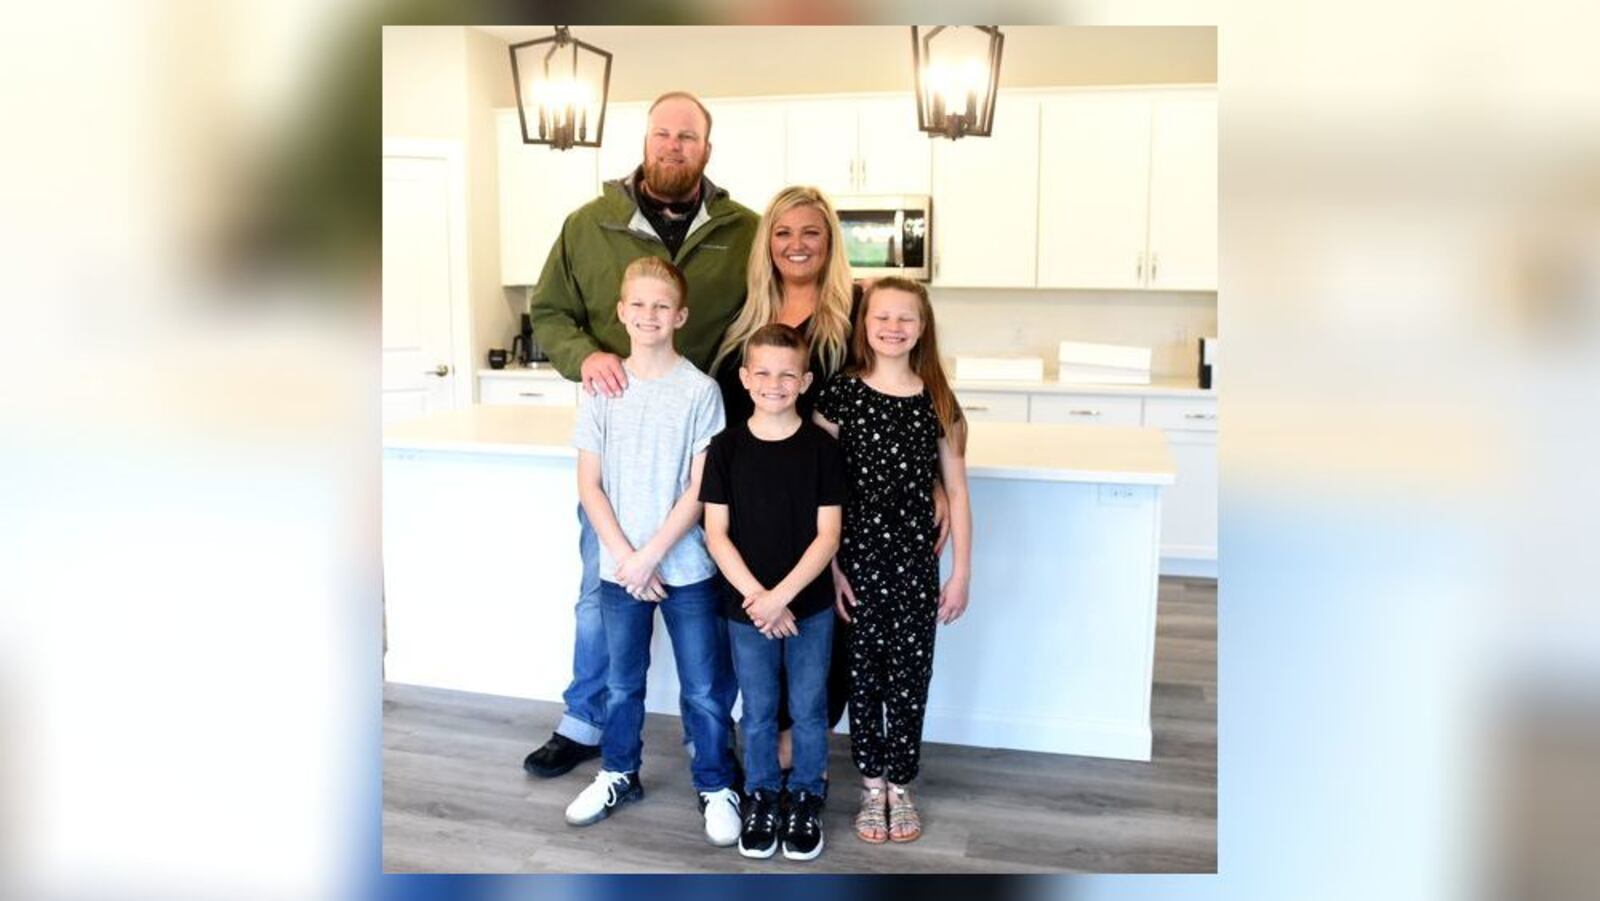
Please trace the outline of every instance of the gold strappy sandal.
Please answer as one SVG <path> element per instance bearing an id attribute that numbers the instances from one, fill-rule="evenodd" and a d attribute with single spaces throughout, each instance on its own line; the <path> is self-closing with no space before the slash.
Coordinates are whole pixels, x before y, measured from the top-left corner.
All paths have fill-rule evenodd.
<path id="1" fill-rule="evenodd" d="M 918 812 L 909 795 L 903 787 L 891 785 L 889 789 L 888 811 L 889 823 L 889 838 L 896 842 L 909 842 L 918 839 L 923 831 Z"/>
<path id="2" fill-rule="evenodd" d="M 866 843 L 881 844 L 889 839 L 889 828 L 886 812 L 885 790 L 881 788 L 864 788 L 861 794 L 860 807 L 854 822 L 857 837 Z"/>

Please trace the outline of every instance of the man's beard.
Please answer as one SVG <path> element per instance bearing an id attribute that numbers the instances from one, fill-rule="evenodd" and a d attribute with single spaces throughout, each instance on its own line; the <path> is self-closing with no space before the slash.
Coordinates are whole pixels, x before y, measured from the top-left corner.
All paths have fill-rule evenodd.
<path id="1" fill-rule="evenodd" d="M 644 174 L 645 186 L 651 194 L 659 198 L 671 200 L 686 198 L 694 192 L 700 182 L 704 167 L 691 168 L 687 164 L 669 165 L 647 158 L 644 163 Z"/>

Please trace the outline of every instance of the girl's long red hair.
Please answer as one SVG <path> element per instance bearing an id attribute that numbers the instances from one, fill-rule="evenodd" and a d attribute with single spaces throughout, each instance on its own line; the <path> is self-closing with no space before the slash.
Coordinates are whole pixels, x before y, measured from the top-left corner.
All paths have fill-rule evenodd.
<path id="1" fill-rule="evenodd" d="M 867 339 L 866 322 L 873 295 L 881 290 L 898 290 L 917 296 L 923 332 L 910 352 L 910 366 L 928 390 L 936 413 L 948 439 L 959 455 L 964 456 L 967 436 L 966 420 L 944 370 L 937 346 L 935 320 L 927 288 L 919 282 L 899 277 L 886 277 L 877 280 L 867 289 L 857 309 L 851 337 L 851 359 L 847 374 L 859 377 L 872 371 L 875 366 L 875 355 Z"/>

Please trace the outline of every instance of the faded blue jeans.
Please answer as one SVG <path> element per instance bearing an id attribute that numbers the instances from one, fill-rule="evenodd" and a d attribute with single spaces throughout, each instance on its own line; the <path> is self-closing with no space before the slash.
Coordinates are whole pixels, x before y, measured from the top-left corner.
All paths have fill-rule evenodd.
<path id="1" fill-rule="evenodd" d="M 599 548 L 597 536 L 580 503 L 577 512 L 580 528 L 579 545 L 581 565 L 580 595 L 575 608 L 576 622 L 572 680 L 563 695 L 566 710 L 555 731 L 573 741 L 588 745 L 601 745 L 606 718 L 609 655 L 600 604 Z M 719 690 L 731 698 L 736 695 L 737 687 L 730 670 Z M 691 755 L 693 751 L 692 738 L 686 727 L 684 741 Z M 686 709 L 680 697 L 680 711 L 687 721 Z"/>
<path id="2" fill-rule="evenodd" d="M 609 653 L 607 721 L 601 746 L 603 769 L 619 772 L 637 772 L 641 766 L 646 683 L 655 613 L 659 607 L 670 636 L 680 687 L 680 703 L 684 726 L 691 744 L 691 777 L 696 792 L 715 791 L 733 785 L 737 770 L 731 748 L 733 692 L 726 687 L 733 684 L 726 620 L 720 615 L 721 595 L 716 578 L 685 586 L 667 586 L 667 598 L 659 603 L 636 600 L 617 584 L 601 582 L 601 604 Z"/>
<path id="3" fill-rule="evenodd" d="M 732 654 L 743 701 L 743 714 L 740 724 L 744 732 L 746 791 L 765 789 L 778 792 L 781 779 L 777 751 L 779 687 L 786 687 L 792 726 L 793 769 L 787 786 L 793 791 L 805 790 L 819 796 L 824 795 L 828 755 L 828 683 L 835 611 L 832 605 L 797 622 L 798 636 L 770 640 L 752 625 L 734 621 L 728 623 Z"/>

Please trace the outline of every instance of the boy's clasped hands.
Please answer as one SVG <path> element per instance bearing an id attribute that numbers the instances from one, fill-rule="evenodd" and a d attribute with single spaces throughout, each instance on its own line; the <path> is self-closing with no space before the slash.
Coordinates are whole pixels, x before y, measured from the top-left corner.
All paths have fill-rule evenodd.
<path id="1" fill-rule="evenodd" d="M 795 619 L 788 606 L 792 598 L 786 598 L 775 592 L 766 590 L 744 597 L 741 606 L 756 628 L 768 639 L 792 637 L 799 635 Z"/>
<path id="2" fill-rule="evenodd" d="M 622 585 L 629 595 L 641 601 L 659 602 L 665 599 L 666 591 L 657 571 L 660 561 L 659 555 L 653 555 L 645 548 L 618 555 L 619 564 L 614 575 L 618 584 Z"/>

